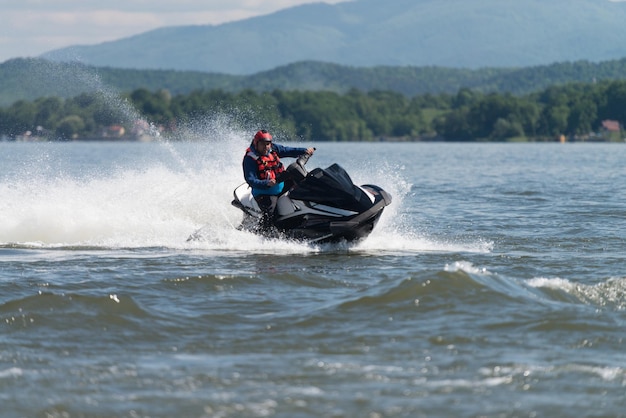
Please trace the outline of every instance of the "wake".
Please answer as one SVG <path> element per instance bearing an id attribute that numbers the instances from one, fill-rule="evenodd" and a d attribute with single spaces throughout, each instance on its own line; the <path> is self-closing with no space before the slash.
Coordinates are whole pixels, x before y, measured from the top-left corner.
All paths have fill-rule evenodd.
<path id="1" fill-rule="evenodd" d="M 411 186 L 402 177 L 401 170 L 386 162 L 365 166 L 330 154 L 337 145 L 314 144 L 319 148 L 310 165 L 324 167 L 336 162 L 345 167 L 357 185 L 372 182 L 372 178 L 393 196 L 393 203 L 386 208 L 377 226 L 369 237 L 353 244 L 309 245 L 305 243 L 264 238 L 236 229 L 242 218 L 241 212 L 230 204 L 234 188 L 243 182 L 241 164 L 243 152 L 249 143 L 248 133 L 225 128 L 219 140 L 200 138 L 171 142 L 163 140 L 151 143 L 142 143 L 2 144 L 3 148 L 21 145 L 39 148 L 37 153 L 32 148 L 22 156 L 17 151 L 6 172 L 13 174 L 0 177 L 0 245 L 26 245 L 41 247 L 162 248 L 225 251 L 244 251 L 254 253 L 309 253 L 337 251 L 417 253 L 431 251 L 458 252 L 490 252 L 490 244 L 481 242 L 466 243 L 438 242 L 421 235 L 415 226 L 415 221 L 407 216 Z M 202 239 L 188 242 L 187 238 L 197 230 L 202 230 Z"/>

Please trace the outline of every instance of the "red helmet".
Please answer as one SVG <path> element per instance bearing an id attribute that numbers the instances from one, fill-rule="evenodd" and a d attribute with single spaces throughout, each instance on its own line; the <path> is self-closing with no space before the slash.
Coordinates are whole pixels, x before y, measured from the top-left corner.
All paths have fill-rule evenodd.
<path id="1" fill-rule="evenodd" d="M 259 130 L 255 135 L 253 140 L 253 144 L 256 148 L 257 143 L 261 140 L 262 141 L 271 142 L 272 140 L 272 135 L 266 130 Z"/>

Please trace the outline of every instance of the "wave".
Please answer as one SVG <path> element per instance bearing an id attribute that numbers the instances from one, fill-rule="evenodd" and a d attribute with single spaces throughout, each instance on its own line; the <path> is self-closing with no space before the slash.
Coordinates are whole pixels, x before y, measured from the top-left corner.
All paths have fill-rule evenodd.
<path id="1" fill-rule="evenodd" d="M 621 311 L 626 310 L 626 278 L 621 278 L 615 277 L 596 284 L 586 284 L 573 282 L 567 279 L 555 278 L 535 278 L 528 281 L 528 285 L 533 288 L 540 290 L 543 295 L 551 300 L 569 303 L 589 305 L 596 307 Z"/>
<path id="2" fill-rule="evenodd" d="M 140 307 L 131 297 L 112 294 L 104 296 L 91 296 L 76 294 L 57 294 L 40 291 L 38 294 L 4 302 L 0 306 L 0 314 L 4 322 L 16 329 L 45 326 L 47 330 L 58 328 L 67 331 L 73 326 L 82 327 L 92 325 L 102 329 L 107 328 L 132 326 L 136 329 L 141 329 L 141 322 L 151 315 Z"/>
<path id="3" fill-rule="evenodd" d="M 562 279 L 542 279 L 520 280 L 493 273 L 485 268 L 479 268 L 468 262 L 455 262 L 438 271 L 421 271 L 401 281 L 383 281 L 362 291 L 349 300 L 342 303 L 340 308 L 350 310 L 355 308 L 380 309 L 386 312 L 402 311 L 409 308 L 422 313 L 434 311 L 465 310 L 471 311 L 480 310 L 521 312 L 528 311 L 559 312 L 560 309 L 575 309 L 579 305 L 590 306 L 593 310 L 602 309 L 618 312 L 626 310 L 626 278 L 613 278 L 595 285 L 578 284 Z"/>

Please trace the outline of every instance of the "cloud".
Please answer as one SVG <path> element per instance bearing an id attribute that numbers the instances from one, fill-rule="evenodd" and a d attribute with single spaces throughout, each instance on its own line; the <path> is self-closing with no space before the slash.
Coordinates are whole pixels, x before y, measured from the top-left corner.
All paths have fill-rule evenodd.
<path id="1" fill-rule="evenodd" d="M 267 14 L 289 7 L 315 2 L 316 0 L 167 0 L 21 0 L 0 0 L 0 12 L 3 22 L 0 26 L 0 62 L 16 57 L 32 57 L 54 49 L 75 45 L 90 45 L 119 39 L 162 27 L 171 26 L 217 24 L 240 20 L 259 15 Z M 347 0 L 325 0 L 326 3 L 334 4 Z"/>

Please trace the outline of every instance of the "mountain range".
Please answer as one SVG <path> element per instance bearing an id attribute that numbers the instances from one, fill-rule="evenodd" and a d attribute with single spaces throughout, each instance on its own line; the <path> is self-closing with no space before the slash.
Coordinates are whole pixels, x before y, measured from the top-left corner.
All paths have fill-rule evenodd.
<path id="1" fill-rule="evenodd" d="M 626 79 L 626 58 L 598 63 L 584 61 L 557 63 L 548 65 L 522 68 L 500 68 L 460 69 L 441 67 L 393 67 L 389 66 L 369 67 L 356 67 L 311 61 L 304 61 L 249 75 L 233 75 L 193 71 L 124 69 L 108 67 L 93 67 L 78 63 L 55 62 L 39 58 L 16 58 L 0 64 L 0 108 L 21 100 L 31 101 L 43 97 L 71 98 L 84 93 L 103 92 L 111 96 L 140 89 L 152 91 L 166 90 L 172 95 L 184 95 L 200 90 L 218 90 L 234 93 L 246 90 L 265 92 L 277 90 L 290 91 L 330 91 L 342 94 L 353 88 L 363 92 L 388 91 L 399 93 L 407 97 L 418 95 L 456 94 L 462 89 L 467 88 L 477 92 L 522 95 L 538 92 L 552 86 L 574 83 L 588 84 Z"/>
<path id="2" fill-rule="evenodd" d="M 525 67 L 580 60 L 596 62 L 626 57 L 626 2 L 606 0 L 355 0 L 333 5 L 317 3 L 293 7 L 266 15 L 218 25 L 164 27 L 134 36 L 95 45 L 77 45 L 48 52 L 41 57 L 61 61 L 78 61 L 91 66 L 136 69 L 186 70 L 237 75 L 248 75 L 296 62 L 314 61 L 361 67 L 382 66 L 433 66 L 474 69 L 494 67 Z"/>

